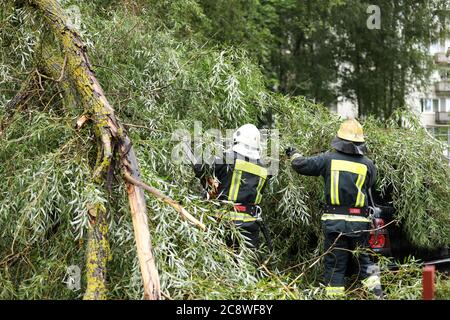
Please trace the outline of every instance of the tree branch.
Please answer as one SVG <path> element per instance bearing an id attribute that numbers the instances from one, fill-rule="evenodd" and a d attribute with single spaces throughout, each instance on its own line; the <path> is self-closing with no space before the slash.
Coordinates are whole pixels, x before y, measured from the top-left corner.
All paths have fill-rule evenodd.
<path id="1" fill-rule="evenodd" d="M 26 102 L 32 95 L 35 91 L 35 87 L 37 79 L 37 75 L 35 72 L 31 72 L 23 83 L 19 91 L 14 97 L 14 98 L 7 103 L 5 107 L 6 111 L 10 114 L 11 113 L 18 108 L 26 103 Z"/>
<path id="2" fill-rule="evenodd" d="M 128 173 L 124 173 L 124 176 L 127 181 L 131 183 L 144 189 L 171 206 L 177 211 L 179 212 L 182 218 L 186 219 L 196 226 L 200 229 L 204 231 L 206 230 L 206 226 L 194 217 L 188 212 L 176 201 L 165 195 L 159 190 L 146 184 L 143 182 L 132 177 Z"/>

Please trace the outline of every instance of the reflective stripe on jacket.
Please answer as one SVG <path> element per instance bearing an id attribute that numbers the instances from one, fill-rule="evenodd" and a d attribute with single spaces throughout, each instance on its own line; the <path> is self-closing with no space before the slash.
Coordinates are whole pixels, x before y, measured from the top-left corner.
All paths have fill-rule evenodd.
<path id="1" fill-rule="evenodd" d="M 303 175 L 316 176 L 323 176 L 325 183 L 325 200 L 328 205 L 352 207 L 360 208 L 368 206 L 368 189 L 374 185 L 376 178 L 376 169 L 372 161 L 364 156 L 347 154 L 337 151 L 325 153 L 314 157 L 297 157 L 292 160 L 292 166 L 295 171 Z"/>
<path id="2" fill-rule="evenodd" d="M 251 204 L 259 204 L 262 200 L 262 193 L 268 178 L 268 171 L 259 160 L 253 162 L 248 159 L 240 157 L 237 153 L 233 152 L 232 154 L 225 154 L 223 159 L 217 159 L 211 166 L 203 165 L 195 165 L 194 170 L 197 177 L 201 178 L 208 174 L 212 175 L 219 181 L 218 192 L 218 199 L 230 201 L 246 205 Z M 225 161 L 231 158 L 231 163 L 225 163 Z"/>

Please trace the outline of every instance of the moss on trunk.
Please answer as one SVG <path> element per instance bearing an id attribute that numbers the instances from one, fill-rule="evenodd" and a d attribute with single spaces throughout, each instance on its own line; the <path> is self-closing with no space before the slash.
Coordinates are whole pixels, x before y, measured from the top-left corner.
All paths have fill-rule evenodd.
<path id="1" fill-rule="evenodd" d="M 86 269 L 87 267 L 86 277 L 87 285 L 84 297 L 85 300 L 102 300 L 107 299 L 106 274 L 107 270 L 107 263 L 111 258 L 111 254 L 107 238 L 108 230 L 107 215 L 106 210 L 103 205 L 98 204 L 93 208 L 89 210 L 90 226 L 89 226 L 87 250 L 87 256 Z"/>

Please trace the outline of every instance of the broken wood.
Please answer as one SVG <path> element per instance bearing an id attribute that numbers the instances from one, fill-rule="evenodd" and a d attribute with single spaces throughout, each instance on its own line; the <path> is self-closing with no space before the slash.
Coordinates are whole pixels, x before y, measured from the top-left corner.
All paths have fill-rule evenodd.
<path id="1" fill-rule="evenodd" d="M 127 181 L 146 190 L 155 196 L 171 206 L 180 213 L 181 216 L 192 223 L 200 229 L 204 231 L 206 230 L 206 226 L 194 217 L 177 202 L 164 194 L 159 190 L 144 183 L 132 177 L 125 173 L 124 176 Z"/>
<path id="2" fill-rule="evenodd" d="M 85 123 L 89 120 L 89 117 L 86 115 L 82 115 L 81 117 L 77 119 L 76 124 L 76 128 L 79 129 L 83 127 Z"/>

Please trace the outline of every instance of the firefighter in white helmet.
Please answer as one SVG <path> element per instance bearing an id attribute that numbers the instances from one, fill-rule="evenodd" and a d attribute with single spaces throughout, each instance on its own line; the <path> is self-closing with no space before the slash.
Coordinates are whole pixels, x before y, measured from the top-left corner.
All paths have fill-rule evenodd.
<path id="1" fill-rule="evenodd" d="M 197 177 L 202 178 L 213 176 L 217 182 L 217 186 L 216 195 L 217 199 L 233 203 L 233 206 L 224 206 L 225 209 L 216 214 L 221 219 L 226 219 L 233 222 L 241 231 L 244 236 L 248 239 L 248 246 L 257 249 L 259 246 L 259 236 L 261 216 L 260 204 L 263 196 L 263 190 L 266 184 L 268 177 L 268 172 L 261 162 L 261 136 L 257 127 L 252 124 L 245 124 L 236 130 L 233 135 L 233 144 L 230 150 L 227 151 L 221 159 L 217 158 L 210 166 L 203 164 L 197 164 L 193 166 Z"/>

